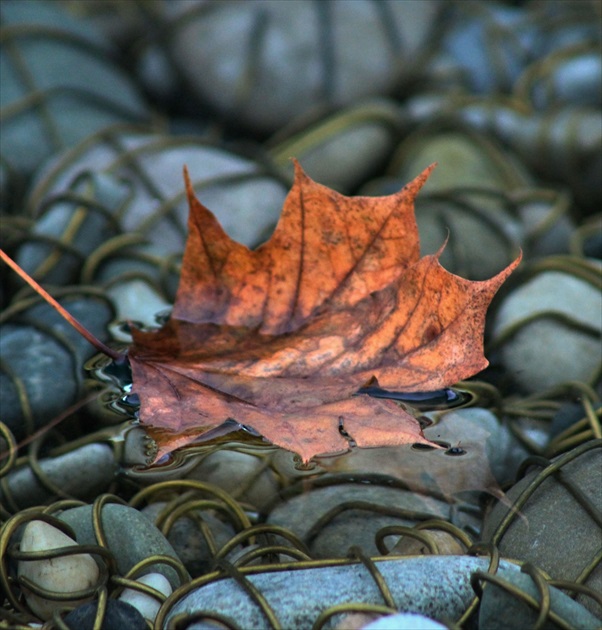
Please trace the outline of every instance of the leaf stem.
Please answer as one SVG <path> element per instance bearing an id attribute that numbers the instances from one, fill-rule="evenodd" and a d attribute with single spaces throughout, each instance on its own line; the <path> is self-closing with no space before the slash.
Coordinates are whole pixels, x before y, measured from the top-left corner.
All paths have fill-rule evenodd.
<path id="1" fill-rule="evenodd" d="M 108 356 L 116 361 L 123 361 L 126 356 L 110 348 L 97 338 L 89 331 L 42 287 L 25 271 L 0 248 L 0 258 L 22 278 L 74 328 L 92 345 L 100 352 Z"/>

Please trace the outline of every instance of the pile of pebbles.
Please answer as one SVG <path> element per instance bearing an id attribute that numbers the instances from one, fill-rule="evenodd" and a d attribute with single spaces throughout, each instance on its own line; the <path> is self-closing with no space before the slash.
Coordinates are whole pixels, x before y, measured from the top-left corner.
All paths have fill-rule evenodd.
<path id="1" fill-rule="evenodd" d="M 176 293 L 188 216 L 181 169 L 187 165 L 197 194 L 233 238 L 253 248 L 269 238 L 292 180 L 291 156 L 317 181 L 348 195 L 384 195 L 395 192 L 433 161 L 439 164 L 415 203 L 422 255 L 436 252 L 447 238 L 441 262 L 450 271 L 476 281 L 490 278 L 523 252 L 523 262 L 492 303 L 486 333 L 487 370 L 457 388 L 465 393 L 456 407 L 420 409 L 426 436 L 447 448 L 427 451 L 412 447 L 364 449 L 302 465 L 293 455 L 240 432 L 178 453 L 158 467 L 147 467 L 149 440 L 134 419 L 137 401 L 127 369 L 95 356 L 94 349 L 4 267 L 0 271 L 0 628 L 306 628 L 354 629 L 600 627 L 602 616 L 601 350 L 602 320 L 602 75 L 600 3 L 587 0 L 477 1 L 311 0 L 149 0 L 4 0 L 0 5 L 0 246 L 101 340 L 123 349 L 130 340 L 128 322 L 151 329 L 165 320 Z"/>

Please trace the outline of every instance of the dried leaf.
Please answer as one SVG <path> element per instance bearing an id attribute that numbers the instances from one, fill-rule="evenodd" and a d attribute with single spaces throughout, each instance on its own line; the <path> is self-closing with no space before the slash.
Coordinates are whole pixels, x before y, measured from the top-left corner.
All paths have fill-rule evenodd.
<path id="1" fill-rule="evenodd" d="M 442 269 L 436 255 L 420 258 L 418 233 L 414 216 L 414 198 L 435 165 L 431 166 L 398 193 L 384 197 L 346 197 L 311 180 L 295 162 L 295 182 L 285 202 L 282 215 L 270 240 L 253 251 L 229 238 L 210 211 L 197 200 L 185 173 L 190 207 L 189 236 L 184 257 L 181 280 L 171 318 L 163 328 L 154 332 L 134 331 L 134 343 L 129 353 L 135 388 L 141 399 L 141 421 L 158 445 L 156 458 L 203 437 L 204 433 L 230 419 L 257 432 L 272 443 L 299 454 L 305 462 L 315 455 L 348 450 L 350 438 L 362 448 L 427 442 L 414 418 L 392 401 L 355 394 L 375 376 L 382 388 L 409 392 L 441 389 L 477 373 L 488 365 L 482 351 L 486 309 L 496 291 L 518 263 L 518 259 L 494 278 L 480 282 L 467 281 Z"/>

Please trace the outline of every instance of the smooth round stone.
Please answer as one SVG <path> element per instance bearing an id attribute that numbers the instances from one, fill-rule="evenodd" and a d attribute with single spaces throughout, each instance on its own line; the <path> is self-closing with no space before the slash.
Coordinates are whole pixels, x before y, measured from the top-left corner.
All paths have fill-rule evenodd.
<path id="1" fill-rule="evenodd" d="M 96 250 L 92 258 L 93 264 L 89 260 L 81 279 L 83 283 L 101 287 L 110 298 L 115 306 L 116 315 L 111 328 L 112 337 L 131 343 L 131 336 L 123 331 L 123 322 L 136 322 L 153 328 L 157 327 L 157 314 L 169 311 L 173 305 L 179 280 L 181 261 L 178 255 L 167 259 L 158 253 L 152 245 L 138 244 L 134 245 L 120 244 L 119 237 L 113 241 L 108 241 L 102 250 Z"/>
<path id="2" fill-rule="evenodd" d="M 445 630 L 447 627 L 434 620 L 419 614 L 411 613 L 399 613 L 392 615 L 384 616 L 364 626 L 361 630 Z M 482 626 L 485 628 L 488 626 Z"/>
<path id="3" fill-rule="evenodd" d="M 1 326 L 0 339 L 0 352 L 4 361 L 9 365 L 12 373 L 0 372 L 0 396 L 2 400 L 2 419 L 18 440 L 23 438 L 63 411 L 76 400 L 77 392 L 77 384 L 73 378 L 73 361 L 66 349 L 56 340 L 32 327 L 7 323 Z M 27 407 L 32 411 L 33 423 L 29 420 Z M 23 403 L 23 390 L 25 390 L 26 407 Z"/>
<path id="4" fill-rule="evenodd" d="M 167 555 L 180 560 L 172 546 L 150 520 L 138 510 L 124 505 L 109 503 L 103 506 L 101 513 L 101 521 L 109 549 L 114 555 L 119 572 L 124 575 L 137 563 L 152 555 Z M 92 505 L 67 509 L 58 517 L 72 527 L 80 544 L 98 544 L 94 532 L 92 518 Z M 174 589 L 180 586 L 180 580 L 175 570 L 171 567 L 158 562 L 146 568 L 151 572 L 158 572 L 166 577 Z"/>
<path id="5" fill-rule="evenodd" d="M 382 594 L 365 566 L 360 564 L 314 568 L 302 568 L 246 575 L 246 579 L 256 587 L 274 611 L 283 628 L 311 628 L 320 613 L 331 606 L 347 603 L 383 604 Z M 487 571 L 489 559 L 462 556 L 424 557 L 374 561 L 388 586 L 398 611 L 417 613 L 445 623 L 453 622 L 461 616 L 474 598 L 474 592 L 470 584 L 470 574 L 477 570 Z M 242 587 L 232 579 L 228 578 L 199 587 L 177 600 L 167 614 L 166 625 L 178 614 L 193 614 L 197 611 L 215 612 L 224 615 L 240 627 L 266 630 L 271 627 L 257 604 Z M 519 568 L 501 559 L 499 574 L 503 576 L 508 572 L 516 572 Z M 332 629 L 336 622 L 331 619 L 324 627 Z"/>
<path id="6" fill-rule="evenodd" d="M 602 103 L 602 60 L 597 46 L 589 45 L 585 41 L 582 45 L 559 48 L 529 66 L 515 87 L 515 94 L 526 102 L 530 103 L 538 110 L 550 109 L 567 104 L 578 106 L 600 107 Z"/>
<path id="7" fill-rule="evenodd" d="M 152 596 L 132 588 L 125 588 L 119 597 L 119 601 L 129 604 L 135 608 L 145 619 L 154 622 L 162 601 Z M 166 597 L 170 595 L 173 590 L 170 583 L 162 574 L 156 573 L 149 573 L 136 579 L 136 582 L 146 585 L 156 590 Z"/>
<path id="8" fill-rule="evenodd" d="M 397 149 L 388 170 L 390 174 L 409 180 L 428 165 L 437 162 L 437 167 L 432 173 L 422 189 L 424 193 L 438 193 L 457 188 L 480 188 L 510 190 L 525 187 L 533 181 L 531 176 L 515 155 L 484 133 L 469 130 L 453 123 L 437 125 L 427 123 L 406 138 Z"/>
<path id="9" fill-rule="evenodd" d="M 370 555 L 379 555 L 374 539 L 377 531 L 388 525 L 398 525 L 411 526 L 418 520 L 423 520 L 427 514 L 430 518 L 450 519 L 450 505 L 426 495 L 421 495 L 403 490 L 374 485 L 344 483 L 320 488 L 315 488 L 277 505 L 270 513 L 267 520 L 269 524 L 282 526 L 293 532 L 308 545 L 313 557 L 320 558 L 345 557 L 351 545 L 357 545 Z M 311 528 L 323 517 L 332 510 L 344 504 L 351 504 L 345 509 L 336 515 L 323 526 L 315 537 L 309 538 Z M 408 511 L 407 515 L 390 515 L 379 513 L 378 508 L 388 508 Z M 353 507 L 353 502 L 363 502 L 363 509 Z"/>
<path id="10" fill-rule="evenodd" d="M 557 185 L 562 183 L 569 188 L 577 204 L 590 213 L 598 212 L 602 198 L 602 189 L 599 184 L 599 174 L 602 170 L 602 153 L 599 148 L 602 143 L 602 113 L 599 108 L 566 106 L 553 108 L 521 119 L 515 129 L 508 134 L 507 138 L 503 138 L 500 130 L 498 137 L 512 148 L 535 173 Z M 503 108 L 499 115 L 493 118 L 495 127 L 502 127 Z"/>
<path id="11" fill-rule="evenodd" d="M 101 630 L 148 630 L 148 626 L 143 616 L 132 606 L 128 603 L 112 599 L 108 599 L 101 627 Z M 97 612 L 98 602 L 91 602 L 77 608 L 64 617 L 63 622 L 72 630 L 93 630 Z"/>
<path id="12" fill-rule="evenodd" d="M 43 209 L 30 230 L 27 241 L 18 248 L 15 259 L 20 266 L 38 281 L 56 285 L 76 284 L 78 281 L 84 262 L 93 251 L 110 238 L 118 234 L 118 215 L 131 193 L 129 187 L 115 178 L 101 173 L 85 173 L 74 181 L 64 195 L 56 198 Z M 72 200 L 73 195 L 77 197 L 77 201 Z"/>
<path id="13" fill-rule="evenodd" d="M 522 8 L 508 6 L 495 2 L 473 5 L 460 2 L 452 4 L 446 16 L 446 28 L 432 63 L 444 63 L 452 69 L 457 83 L 461 83 L 469 92 L 478 94 L 510 92 L 514 83 L 530 60 L 539 34 L 532 21 Z"/>
<path id="14" fill-rule="evenodd" d="M 28 561 L 20 559 L 17 570 L 19 577 L 27 578 L 40 587 L 56 593 L 65 594 L 90 588 L 97 583 L 100 573 L 94 558 L 88 554 L 74 554 L 49 559 Z M 65 547 L 78 546 L 75 541 L 58 529 L 43 521 L 34 520 L 29 522 L 23 532 L 20 544 L 20 552 L 40 552 Z M 55 611 L 65 606 L 75 606 L 93 598 L 66 600 L 52 600 L 36 595 L 23 586 L 24 595 L 28 606 L 35 615 L 44 620 L 50 619 Z"/>
<path id="15" fill-rule="evenodd" d="M 575 274 L 551 268 L 541 271 L 517 287 L 505 297 L 496 311 L 492 331 L 494 340 L 518 326 L 517 331 L 501 345 L 500 354 L 505 368 L 515 379 L 518 385 L 526 392 L 538 392 L 568 381 L 581 381 L 590 382 L 599 374 L 601 362 L 599 342 L 602 331 L 602 302 L 600 296 L 600 288 Z M 602 268 L 599 261 L 574 259 L 593 276 Z M 579 327 L 584 326 L 591 330 L 590 335 Z"/>
<path id="16" fill-rule="evenodd" d="M 320 183 L 342 193 L 348 193 L 376 172 L 392 152 L 400 132 L 400 119 L 399 108 L 395 103 L 382 99 L 367 102 L 361 105 L 348 108 L 297 131 L 276 144 L 269 151 L 277 165 L 284 169 L 292 181 L 293 173 L 292 155 L 298 159 L 307 174 Z"/>
<path id="17" fill-rule="evenodd" d="M 185 514 L 173 524 L 166 536 L 167 539 L 192 577 L 198 577 L 211 570 L 214 554 L 211 549 L 206 536 L 198 521 L 201 519 L 214 541 L 217 551 L 236 534 L 235 530 L 232 524 L 221 520 L 208 511 L 196 511 L 194 520 Z M 141 513 L 154 523 L 168 504 L 163 502 L 154 502 L 142 509 Z"/>
<path id="18" fill-rule="evenodd" d="M 215 214 L 223 228 L 235 240 L 253 248 L 267 239 L 279 217 L 288 187 L 276 168 L 234 152 L 198 136 L 173 136 L 124 128 L 89 138 L 72 149 L 59 154 L 39 171 L 27 201 L 29 210 L 33 215 L 44 201 L 67 190 L 74 179 L 89 170 L 120 178 L 131 187 L 132 197 L 120 213 L 121 229 L 126 232 L 138 231 L 151 243 L 155 253 L 163 256 L 182 253 L 188 232 L 187 224 L 189 211 L 184 188 L 183 167 L 187 167 L 198 199 Z"/>
<path id="19" fill-rule="evenodd" d="M 522 593 L 526 593 L 537 601 L 542 600 L 539 590 L 531 577 L 525 573 L 517 572 L 510 572 L 504 576 L 507 587 L 500 587 L 493 583 L 488 583 L 484 589 L 479 609 L 479 628 L 490 630 L 504 630 L 515 627 L 519 619 L 522 627 L 529 628 L 536 627 L 539 611 L 532 608 L 511 592 L 513 587 L 518 588 Z M 568 627 L 583 630 L 589 630 L 602 627 L 602 619 L 595 616 L 584 607 L 557 588 L 549 586 L 550 602 L 550 611 L 554 613 L 564 622 L 562 626 L 550 620 L 546 621 L 543 627 L 555 630 Z"/>
<path id="20" fill-rule="evenodd" d="M 363 98 L 390 93 L 402 78 L 414 70 L 413 60 L 417 60 L 426 46 L 440 9 L 440 3 L 415 1 L 373 3 L 365 0 L 337 3 L 278 2 L 262 0 L 251 2 L 195 3 L 179 0 L 168 4 L 168 14 L 174 16 L 164 28 L 168 55 L 194 95 L 234 122 L 260 132 L 273 132 L 302 115 L 357 103 Z"/>
<path id="21" fill-rule="evenodd" d="M 390 176 L 381 181 L 380 186 L 400 188 L 404 182 L 409 181 L 426 166 L 436 162 L 437 166 L 416 199 L 416 219 L 421 241 L 421 255 L 434 254 L 448 240 L 441 258 L 441 264 L 454 273 L 476 280 L 491 278 L 516 257 L 524 239 L 524 229 L 517 217 L 511 210 L 513 204 L 508 201 L 512 191 L 524 188 L 532 179 L 515 156 L 486 135 L 451 124 L 437 126 L 427 123 L 406 138 L 398 148 L 388 170 Z M 365 188 L 371 194 L 378 194 L 378 180 Z"/>
<path id="22" fill-rule="evenodd" d="M 6 423 L 17 439 L 21 439 L 54 418 L 75 402 L 84 390 L 83 386 L 84 374 L 81 365 L 97 351 L 50 306 L 44 302 L 39 302 L 3 325 L 0 337 L 0 354 L 8 369 L 0 371 L 0 394 L 2 401 L 2 421 Z M 102 342 L 107 340 L 106 326 L 113 316 L 113 310 L 108 300 L 99 296 L 75 296 L 60 299 L 61 304 Z M 29 413 L 34 421 L 29 423 Z"/>
<path id="23" fill-rule="evenodd" d="M 46 479 L 69 495 L 84 500 L 95 497 L 105 491 L 115 478 L 117 471 L 117 465 L 112 448 L 104 443 L 92 443 L 58 456 L 39 459 L 38 465 Z M 54 495 L 39 481 L 38 476 L 27 463 L 12 470 L 4 477 L 0 490 L 0 500 L 6 506 L 12 505 L 17 510 L 46 503 Z"/>
<path id="24" fill-rule="evenodd" d="M 137 90 L 120 68 L 111 61 L 113 49 L 92 24 L 77 19 L 63 10 L 59 3 L 40 0 L 20 0 L 16 2 L 2 2 L 0 8 L 3 47 L 0 56 L 2 127 L 0 150 L 4 159 L 16 173 L 30 175 L 40 163 L 58 150 L 71 146 L 89 134 L 117 123 L 146 122 L 149 117 L 148 109 Z"/>
<path id="25" fill-rule="evenodd" d="M 531 471 L 507 491 L 507 501 L 496 505 L 485 518 L 482 535 L 483 540 L 496 542 L 502 555 L 530 562 L 546 572 L 554 579 L 575 581 L 600 551 L 600 527 L 568 490 L 568 484 L 575 487 L 578 491 L 591 505 L 592 510 L 602 513 L 602 497 L 600 481 L 602 466 L 602 453 L 600 447 L 583 453 L 576 458 L 561 466 L 562 479 L 566 481 L 567 487 L 551 476 L 544 480 L 520 509 L 520 515 L 514 517 L 504 531 L 500 528 L 509 511 L 508 501 L 514 503 L 527 491 L 540 472 L 539 468 Z M 597 565 L 584 583 L 598 593 L 602 590 L 602 565 Z M 595 615 L 602 616 L 602 608 L 588 597 L 578 595 L 576 599 Z M 555 458 L 551 462 L 565 461 L 571 456 L 570 452 Z"/>
<path id="26" fill-rule="evenodd" d="M 559 191 L 530 188 L 525 193 L 523 197 L 518 200 L 517 210 L 525 233 L 524 238 L 526 255 L 530 258 L 547 256 L 568 253 L 575 228 L 575 224 L 568 212 L 571 202 L 571 196 L 565 191 Z"/>

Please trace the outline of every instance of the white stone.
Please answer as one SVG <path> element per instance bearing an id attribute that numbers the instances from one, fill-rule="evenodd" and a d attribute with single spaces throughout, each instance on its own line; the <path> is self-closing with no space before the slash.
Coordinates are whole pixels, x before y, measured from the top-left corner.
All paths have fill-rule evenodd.
<path id="1" fill-rule="evenodd" d="M 362 630 L 445 630 L 447 627 L 436 621 L 422 615 L 413 613 L 400 613 L 391 615 L 384 616 L 370 623 L 362 628 Z"/>
<path id="2" fill-rule="evenodd" d="M 154 622 L 162 602 L 158 599 L 135 589 L 129 588 L 125 588 L 119 597 L 120 600 L 133 606 L 141 613 L 144 618 Z M 149 573 L 139 578 L 135 581 L 148 586 L 158 591 L 166 597 L 172 593 L 172 588 L 168 580 L 162 574 L 156 573 Z"/>
<path id="3" fill-rule="evenodd" d="M 68 593 L 89 588 L 98 582 L 99 568 L 90 554 L 74 554 L 49 559 L 28 561 L 20 560 L 18 564 L 18 576 L 27 578 L 40 587 L 58 593 Z M 29 523 L 24 530 L 19 551 L 26 552 L 45 551 L 63 547 L 78 546 L 75 541 L 58 529 L 43 521 L 35 520 Z M 35 615 L 44 620 L 50 620 L 54 611 L 66 606 L 76 606 L 91 600 L 92 597 L 65 601 L 51 600 L 36 595 L 23 586 L 22 587 L 27 605 Z"/>

